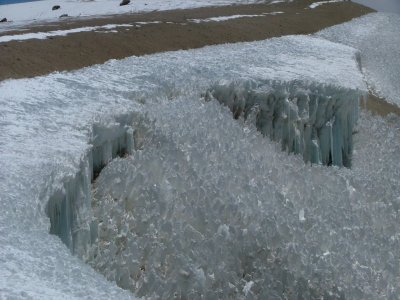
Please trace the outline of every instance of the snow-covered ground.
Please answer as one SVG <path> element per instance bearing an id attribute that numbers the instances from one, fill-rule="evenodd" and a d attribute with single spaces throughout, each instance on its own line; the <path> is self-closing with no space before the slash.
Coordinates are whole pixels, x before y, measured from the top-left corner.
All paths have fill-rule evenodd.
<path id="1" fill-rule="evenodd" d="M 96 0 L 92 1 L 76 0 L 69 1 L 63 0 L 43 0 L 39 1 L 16 4 L 6 5 L 0 5 L 0 18 L 6 18 L 15 24 L 0 23 L 0 29 L 9 26 L 18 25 L 35 21 L 51 21 L 58 20 L 61 15 L 66 14 L 71 17 L 84 17 L 117 14 L 147 12 L 158 10 L 186 9 L 213 6 L 223 6 L 235 4 L 246 4 L 259 2 L 259 0 L 184 0 L 180 1 L 174 0 L 133 0 L 129 5 L 119 6 L 120 1 L 116 0 Z M 53 11 L 52 7 L 59 4 L 61 8 Z"/>
<path id="2" fill-rule="evenodd" d="M 319 33 L 316 35 L 324 38 L 351 46 L 360 50 L 361 54 L 361 65 L 367 81 L 374 92 L 388 101 L 396 104 L 400 106 L 400 54 L 400 14 L 378 13 L 373 13 L 346 23 L 331 27 Z"/>

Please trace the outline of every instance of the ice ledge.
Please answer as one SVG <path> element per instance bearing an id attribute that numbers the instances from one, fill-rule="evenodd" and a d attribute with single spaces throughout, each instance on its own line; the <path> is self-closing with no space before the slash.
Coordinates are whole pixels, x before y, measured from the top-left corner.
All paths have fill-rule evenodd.
<path id="1" fill-rule="evenodd" d="M 246 81 L 220 81 L 207 91 L 206 100 L 216 99 L 231 110 L 235 119 L 242 117 L 255 125 L 260 132 L 273 140 L 281 142 L 282 150 L 302 155 L 305 162 L 328 165 L 351 167 L 351 161 L 353 145 L 352 131 L 358 117 L 359 99 L 365 93 L 357 89 L 349 89 L 336 86 L 315 83 L 311 84 L 305 84 L 298 81 L 287 82 L 270 81 L 258 82 L 250 80 Z"/>
<path id="2" fill-rule="evenodd" d="M 91 146 L 87 153 L 82 157 L 79 169 L 75 176 L 65 178 L 59 189 L 55 190 L 50 197 L 46 207 L 46 212 L 50 220 L 50 233 L 59 236 L 62 241 L 72 252 L 80 257 L 85 258 L 89 245 L 93 243 L 97 237 L 97 224 L 93 217 L 91 206 L 91 184 L 96 178 L 104 167 L 114 158 L 131 154 L 134 149 L 140 149 L 141 145 L 141 137 L 139 121 L 143 119 L 135 113 L 121 115 L 115 118 L 114 122 L 106 124 L 98 123 L 93 125 L 92 133 L 92 137 L 90 141 Z"/>

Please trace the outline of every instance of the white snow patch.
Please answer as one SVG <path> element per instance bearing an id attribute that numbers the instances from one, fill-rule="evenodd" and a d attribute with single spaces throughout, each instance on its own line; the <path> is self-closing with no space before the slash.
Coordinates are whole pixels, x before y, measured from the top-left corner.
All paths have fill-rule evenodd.
<path id="1" fill-rule="evenodd" d="M 305 217 L 305 212 L 303 208 L 301 210 L 300 208 L 299 215 L 299 220 L 300 222 L 304 222 L 306 220 Z"/>
<path id="2" fill-rule="evenodd" d="M 163 10 L 186 9 L 214 6 L 223 6 L 235 4 L 242 4 L 257 3 L 259 0 L 187 0 L 183 1 L 169 0 L 133 0 L 129 5 L 119 6 L 120 1 L 106 0 L 96 0 L 92 1 L 76 0 L 67 1 L 65 0 L 44 0 L 24 3 L 5 5 L 1 5 L 0 13 L 0 17 L 6 17 L 8 20 L 20 25 L 29 22 L 58 20 L 59 16 L 66 13 L 70 17 L 83 17 L 107 15 L 115 14 L 148 12 L 156 10 L 163 11 Z M 2 23 L 0 27 L 6 28 L 14 25 L 9 23 Z M 60 9 L 53 11 L 52 8 L 55 5 L 61 5 Z"/>
<path id="3" fill-rule="evenodd" d="M 235 19 L 244 18 L 261 17 L 264 15 L 258 14 L 256 15 L 236 15 L 226 16 L 214 17 L 203 19 L 189 19 L 188 21 L 195 23 L 212 22 L 220 22 Z"/>
<path id="4" fill-rule="evenodd" d="M 243 288 L 243 292 L 246 297 L 247 297 L 247 296 L 251 289 L 254 284 L 254 282 L 252 281 L 248 281 L 250 282 L 247 282 Z"/>
<path id="5" fill-rule="evenodd" d="M 212 22 L 221 22 L 234 19 L 246 18 L 261 17 L 268 15 L 275 15 L 282 14 L 285 12 L 281 12 L 277 11 L 279 12 L 274 12 L 258 14 L 250 15 L 236 15 L 226 16 L 214 17 L 203 19 L 190 19 L 187 21 L 195 23 Z"/>
<path id="6" fill-rule="evenodd" d="M 345 0 L 331 0 L 327 1 L 323 1 L 315 2 L 310 5 L 309 4 L 309 8 L 313 9 L 321 5 L 326 4 L 333 3 L 342 2 Z"/>
<path id="7" fill-rule="evenodd" d="M 263 13 L 263 15 L 273 15 L 284 14 L 284 12 L 280 11 L 275 11 L 277 12 Z"/>
<path id="8" fill-rule="evenodd" d="M 281 3 L 287 2 L 284 0 L 275 0 L 269 3 L 271 5 Z"/>
<path id="9" fill-rule="evenodd" d="M 81 27 L 72 29 L 64 30 L 59 30 L 46 32 L 26 33 L 25 34 L 9 35 L 0 36 L 0 43 L 8 42 L 13 41 L 20 41 L 34 39 L 46 39 L 50 37 L 63 36 L 76 33 L 85 32 L 104 30 L 100 32 L 117 32 L 112 29 L 121 28 L 127 28 L 132 27 L 135 25 L 127 24 L 109 24 L 107 25 L 97 26 L 85 27 Z"/>
<path id="10" fill-rule="evenodd" d="M 135 22 L 135 24 L 142 25 L 155 24 L 159 24 L 163 22 L 160 21 L 150 21 L 146 22 Z"/>

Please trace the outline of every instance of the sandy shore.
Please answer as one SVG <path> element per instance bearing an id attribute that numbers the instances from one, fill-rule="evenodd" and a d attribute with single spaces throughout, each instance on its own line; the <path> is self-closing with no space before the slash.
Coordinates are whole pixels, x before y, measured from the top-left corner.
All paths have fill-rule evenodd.
<path id="1" fill-rule="evenodd" d="M 12 78 L 21 78 L 47 74 L 56 71 L 72 70 L 104 62 L 113 58 L 118 59 L 134 55 L 141 55 L 173 50 L 196 48 L 208 45 L 258 40 L 290 34 L 306 34 L 313 33 L 326 27 L 341 23 L 370 12 L 373 10 L 351 2 L 345 2 L 322 5 L 314 9 L 307 9 L 313 0 L 303 0 L 292 3 L 282 3 L 271 5 L 264 4 L 237 6 L 204 8 L 189 10 L 181 10 L 140 14 L 131 14 L 105 17 L 93 19 L 72 20 L 32 27 L 23 33 L 45 31 L 111 24 L 123 24 L 141 22 L 162 21 L 158 24 L 149 24 L 139 27 L 121 28 L 115 33 L 107 33 L 85 32 L 72 34 L 64 37 L 60 36 L 44 40 L 13 41 L 0 44 L 0 80 Z M 187 20 L 234 15 L 254 15 L 278 11 L 285 13 L 258 17 L 234 19 L 222 22 L 192 23 Z M 0 35 L 20 34 L 21 32 L 4 32 Z"/>

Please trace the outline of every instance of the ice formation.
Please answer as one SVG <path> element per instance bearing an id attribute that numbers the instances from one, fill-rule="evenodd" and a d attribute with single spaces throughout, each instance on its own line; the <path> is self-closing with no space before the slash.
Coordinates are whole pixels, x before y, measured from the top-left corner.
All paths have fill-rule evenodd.
<path id="1" fill-rule="evenodd" d="M 88 246 L 96 240 L 97 236 L 96 224 L 90 220 L 91 213 L 87 211 L 91 204 L 91 183 L 97 177 L 100 172 L 112 159 L 130 154 L 134 146 L 134 131 L 132 127 L 134 116 L 133 114 L 119 116 L 114 122 L 110 123 L 106 126 L 99 124 L 95 124 L 92 129 L 93 138 L 90 140 L 91 148 L 83 158 L 79 168 L 79 172 L 72 178 L 65 179 L 61 189 L 54 192 L 49 199 L 46 209 L 48 215 L 50 219 L 50 233 L 58 235 L 65 244 L 71 249 L 72 253 L 76 254 L 80 256 L 85 256 Z"/>
<path id="2" fill-rule="evenodd" d="M 317 33 L 317 36 L 348 45 L 360 50 L 360 56 L 363 72 L 370 87 L 376 93 L 388 101 L 400 106 L 400 52 L 399 48 L 400 42 L 400 14 L 378 13 L 374 13 L 353 20 L 346 23 L 334 26 Z"/>
<path id="3" fill-rule="evenodd" d="M 220 107 L 216 101 L 205 103 L 196 99 L 183 98 L 155 107 L 149 107 L 149 118 L 156 120 L 148 133 L 144 148 L 125 159 L 114 160 L 102 172 L 95 184 L 94 214 L 99 222 L 99 239 L 92 249 L 90 264 L 120 286 L 132 290 L 139 296 L 148 296 L 155 299 L 187 298 L 200 299 L 396 299 L 400 291 L 399 281 L 400 241 L 399 231 L 400 187 L 398 158 L 400 149 L 400 119 L 396 117 L 387 122 L 362 113 L 356 139 L 353 169 L 305 165 L 297 156 L 288 156 L 277 147 L 259 134 L 251 123 L 234 122 L 226 108 Z"/>
<path id="4" fill-rule="evenodd" d="M 273 255 L 280 260 L 291 237 L 300 239 L 305 236 L 295 234 L 300 209 L 305 210 L 301 223 L 315 225 L 312 210 L 324 194 L 324 205 L 334 207 L 324 210 L 323 216 L 333 218 L 330 211 L 339 213 L 336 198 L 352 188 L 338 174 L 352 174 L 350 170 L 306 166 L 299 156 L 288 156 L 267 139 L 262 138 L 248 124 L 244 127 L 232 118 L 232 114 L 214 101 L 207 103 L 200 101 L 201 95 L 223 79 L 229 82 L 253 82 L 271 85 L 275 82 L 289 86 L 295 82 L 306 91 L 314 87 L 344 90 L 354 93 L 366 90 L 356 62 L 357 52 L 352 48 L 316 38 L 300 36 L 291 36 L 258 42 L 216 46 L 196 50 L 171 52 L 116 61 L 70 73 L 58 73 L 32 79 L 4 81 L 0 85 L 0 210 L 0 295 L 7 297 L 58 298 L 129 298 L 133 295 L 118 288 L 70 253 L 71 251 L 91 263 L 97 270 L 125 287 L 125 266 L 120 262 L 127 262 L 129 258 L 117 259 L 113 254 L 127 253 L 112 247 L 94 257 L 96 247 L 107 246 L 96 242 L 96 236 L 109 238 L 110 248 L 117 236 L 108 236 L 116 220 L 113 215 L 101 225 L 90 204 L 90 183 L 98 171 L 114 157 L 130 153 L 143 156 L 143 163 L 137 162 L 145 169 L 153 161 L 154 171 L 146 180 L 152 182 L 167 172 L 177 174 L 178 165 L 158 164 L 161 169 L 157 169 L 158 154 L 172 160 L 181 155 L 182 168 L 192 168 L 195 173 L 192 179 L 169 178 L 173 195 L 188 195 L 177 201 L 177 205 L 183 201 L 219 195 L 214 213 L 219 239 L 210 240 L 209 249 L 216 250 L 214 243 L 225 238 L 218 251 L 248 251 L 251 257 L 257 254 L 252 247 L 265 226 L 273 230 L 267 235 L 260 235 L 260 240 L 276 246 Z M 289 272 L 280 264 L 275 271 L 283 276 L 270 291 L 277 291 L 285 278 L 305 278 L 291 282 L 305 292 L 336 291 L 329 280 L 314 287 L 305 281 L 317 265 L 307 262 L 297 268 L 298 260 L 294 259 Z M 235 261 L 225 261 L 214 275 L 197 265 L 195 291 L 200 291 L 210 283 L 209 276 L 219 279 L 238 279 L 230 267 Z M 254 277 L 232 282 L 232 293 L 245 293 L 249 298 L 260 292 L 258 279 Z M 262 211 L 278 215 L 286 204 L 293 212 L 295 219 L 274 218 L 280 227 L 269 227 L 265 222 L 250 227 L 252 220 L 262 221 Z M 300 243 L 305 253 L 319 255 L 318 248 L 308 247 L 318 236 L 311 233 L 309 239 Z M 229 235 L 239 239 L 241 232 L 255 238 L 241 250 Z M 147 283 L 137 280 L 139 293 L 161 294 L 146 284 L 154 280 L 146 275 Z M 201 224 L 191 224 L 182 232 L 173 232 L 180 236 L 196 236 Z M 190 212 L 191 208 L 187 207 L 175 215 L 178 219 L 208 212 L 204 210 Z M 178 270 L 179 276 L 193 278 L 193 269 L 184 269 L 186 257 L 182 255 L 182 268 Z M 147 189 L 145 181 L 142 186 L 150 197 L 157 197 L 157 190 Z M 254 191 L 252 185 L 263 186 L 259 196 L 250 197 Z M 117 159 L 104 173 L 111 172 L 122 161 Z M 395 187 L 386 191 L 389 198 L 397 191 Z M 344 195 L 342 205 L 353 205 Z M 322 187 L 332 180 L 332 187 L 326 190 Z M 99 197 L 98 209 L 105 205 Z M 199 184 L 185 191 L 188 184 Z M 157 279 L 161 287 L 169 285 Z M 179 290 L 186 294 L 185 286 L 180 286 Z M 225 154 L 230 163 L 220 159 Z M 207 256 L 198 252 L 200 260 Z M 247 203 L 242 202 L 241 197 L 249 199 Z M 293 254 L 296 258 L 297 248 L 293 248 Z M 49 230 L 59 235 L 48 235 Z M 151 275 L 152 266 L 146 265 Z M 232 232 L 237 228 L 248 230 Z M 121 199 L 115 198 L 117 207 Z M 386 187 L 389 182 L 379 182 Z M 107 175 L 100 175 L 99 182 Z M 226 285 L 219 285 L 225 292 Z M 323 228 L 333 225 L 328 222 Z"/>
<path id="5" fill-rule="evenodd" d="M 246 82 L 221 82 L 213 86 L 206 94 L 207 99 L 216 99 L 223 104 L 229 107 L 236 119 L 242 116 L 247 120 L 251 120 L 261 132 L 276 141 L 281 141 L 282 149 L 302 155 L 305 161 L 320 164 L 351 167 L 352 143 L 353 128 L 358 116 L 358 111 L 360 91 L 321 85 L 311 85 L 305 88 L 299 82 L 283 83 L 259 83 L 248 81 Z"/>

